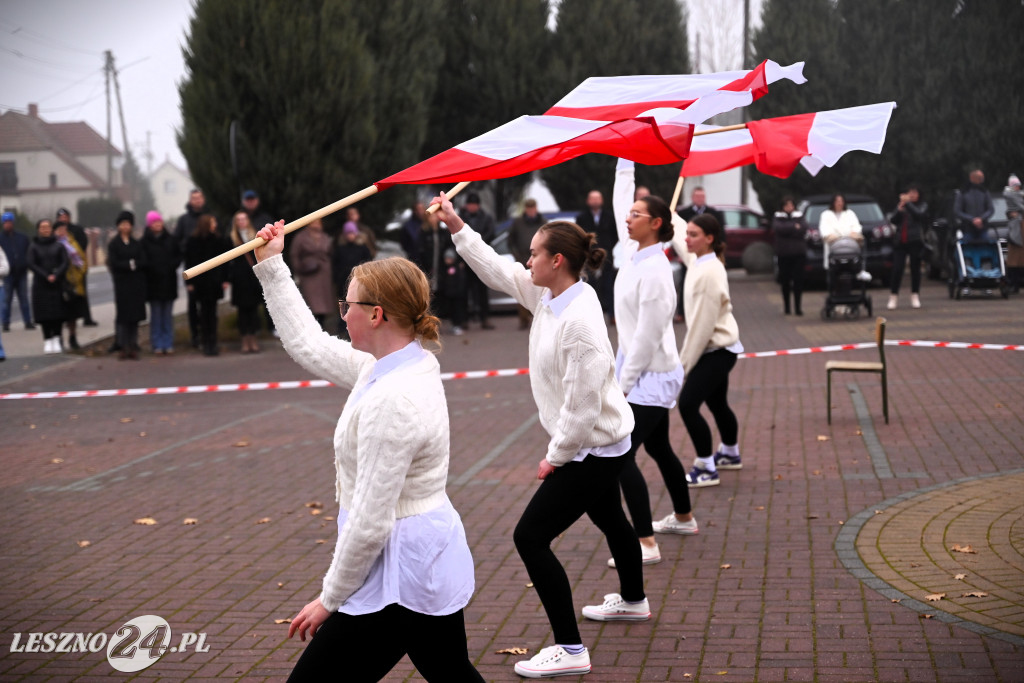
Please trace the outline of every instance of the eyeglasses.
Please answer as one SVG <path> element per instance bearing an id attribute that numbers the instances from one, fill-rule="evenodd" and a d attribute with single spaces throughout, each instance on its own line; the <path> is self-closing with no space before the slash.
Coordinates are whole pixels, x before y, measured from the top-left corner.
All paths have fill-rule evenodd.
<path id="1" fill-rule="evenodd" d="M 651 217 L 650 214 L 641 213 L 636 211 L 630 211 L 628 215 L 630 219 L 635 219 L 639 217 Z"/>
<path id="2" fill-rule="evenodd" d="M 340 314 L 343 318 L 346 317 L 351 305 L 355 304 L 375 307 L 379 305 L 375 303 L 355 301 L 338 300 Z M 386 314 L 382 312 L 382 320 L 387 321 Z"/>

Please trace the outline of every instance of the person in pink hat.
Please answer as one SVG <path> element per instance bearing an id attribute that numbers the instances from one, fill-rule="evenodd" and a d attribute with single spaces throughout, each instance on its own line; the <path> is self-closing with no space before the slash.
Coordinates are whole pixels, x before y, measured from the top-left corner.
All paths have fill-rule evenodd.
<path id="1" fill-rule="evenodd" d="M 146 272 L 146 291 L 150 309 L 150 339 L 153 352 L 158 355 L 173 354 L 173 305 L 178 295 L 178 282 L 177 269 L 182 260 L 182 252 L 177 240 L 166 230 L 161 214 L 156 211 L 149 211 L 146 215 L 146 229 L 142 242 L 149 266 Z"/>

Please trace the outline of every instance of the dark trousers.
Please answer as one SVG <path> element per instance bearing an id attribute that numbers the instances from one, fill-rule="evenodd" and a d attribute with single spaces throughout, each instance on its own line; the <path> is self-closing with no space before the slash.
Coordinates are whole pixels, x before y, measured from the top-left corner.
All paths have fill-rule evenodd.
<path id="1" fill-rule="evenodd" d="M 118 347 L 124 351 L 129 352 L 139 350 L 138 333 L 139 321 L 127 323 L 115 322 L 115 341 Z"/>
<path id="2" fill-rule="evenodd" d="M 791 256 L 778 256 L 778 267 L 779 271 L 778 280 L 780 284 L 784 301 L 784 309 L 786 313 L 790 313 L 790 295 L 792 291 L 794 308 L 797 313 L 802 313 L 802 294 L 804 286 L 805 276 L 806 254 Z"/>
<path id="3" fill-rule="evenodd" d="M 723 444 L 732 445 L 738 443 L 738 422 L 727 401 L 729 373 L 737 361 L 737 355 L 723 348 L 712 352 L 703 354 L 695 366 L 687 373 L 678 403 L 679 410 L 698 457 L 711 457 L 714 453 L 710 428 L 700 412 L 701 405 L 706 403 L 714 418 Z"/>
<path id="4" fill-rule="evenodd" d="M 653 537 L 651 506 L 646 482 L 636 462 L 637 449 L 642 444 L 649 456 L 653 458 L 658 466 L 673 503 L 673 512 L 680 514 L 686 514 L 692 511 L 685 470 L 672 449 L 669 438 L 669 408 L 639 405 L 630 403 L 635 420 L 635 427 L 631 436 L 632 444 L 627 461 L 619 478 L 623 494 L 638 537 Z"/>
<path id="5" fill-rule="evenodd" d="M 95 323 L 91 313 L 91 309 L 89 301 L 88 284 L 88 268 L 86 268 L 82 276 L 82 281 L 84 293 L 84 324 L 91 324 Z"/>
<path id="6" fill-rule="evenodd" d="M 200 341 L 200 327 L 199 304 L 198 298 L 193 291 L 187 291 L 187 315 L 192 345 L 198 348 Z"/>
<path id="7" fill-rule="evenodd" d="M 911 292 L 916 294 L 920 292 L 921 272 L 921 267 L 923 243 L 919 242 L 896 244 L 893 251 L 893 266 L 891 274 L 890 290 L 892 294 L 898 294 L 900 287 L 906 263 L 909 257 L 911 281 Z"/>
<path id="8" fill-rule="evenodd" d="M 240 335 L 255 335 L 260 331 L 261 325 L 259 315 L 259 304 L 249 306 L 237 306 L 237 327 Z"/>
<path id="9" fill-rule="evenodd" d="M 38 321 L 41 328 L 44 340 L 62 336 L 62 331 L 63 321 L 58 320 L 56 321 Z"/>
<path id="10" fill-rule="evenodd" d="M 214 352 L 217 350 L 218 300 L 212 299 L 205 299 L 195 298 L 197 310 L 198 332 L 197 338 L 201 340 L 202 346 L 204 352 Z"/>
<path id="11" fill-rule="evenodd" d="M 626 460 L 625 456 L 613 457 L 597 457 L 590 455 L 583 460 L 570 462 L 558 468 L 544 479 L 526 508 L 514 531 L 513 539 L 553 629 L 555 644 L 571 645 L 581 643 L 569 579 L 550 546 L 553 540 L 586 514 L 605 535 L 618 572 L 621 596 L 627 601 L 638 602 L 644 599 L 642 559 L 639 541 L 622 508 L 618 480 Z"/>
<path id="12" fill-rule="evenodd" d="M 296 682 L 344 681 L 348 683 L 379 682 L 406 653 L 426 681 L 447 683 L 484 682 L 468 657 L 463 610 L 444 616 L 423 615 L 393 603 L 375 614 L 349 615 L 337 612 L 331 614 L 318 630 L 300 657 L 288 680 Z"/>
<path id="13" fill-rule="evenodd" d="M 32 318 L 28 284 L 28 273 L 26 269 L 17 272 L 13 272 L 4 278 L 4 303 L 2 317 L 2 324 L 9 326 L 11 318 L 11 307 L 14 295 L 18 296 L 22 319 L 25 324 L 32 324 Z"/>
<path id="14" fill-rule="evenodd" d="M 472 270 L 467 268 L 466 273 L 466 281 L 468 293 L 472 299 L 475 310 L 481 324 L 487 324 L 490 312 L 489 305 L 488 288 Z"/>

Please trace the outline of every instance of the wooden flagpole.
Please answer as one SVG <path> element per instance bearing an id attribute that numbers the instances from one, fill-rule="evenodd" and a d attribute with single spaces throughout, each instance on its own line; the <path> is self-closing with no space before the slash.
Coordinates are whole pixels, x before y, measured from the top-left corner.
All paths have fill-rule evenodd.
<path id="1" fill-rule="evenodd" d="M 460 182 L 451 189 L 445 196 L 450 199 L 459 193 L 471 183 L 463 181 L 465 182 Z M 432 205 L 425 210 L 429 214 L 435 213 L 440 207 L 440 203 L 435 205 Z"/>
<path id="2" fill-rule="evenodd" d="M 681 175 L 682 167 L 674 191 L 670 207 L 673 212 L 675 211 L 682 193 L 685 181 L 685 177 Z M 711 130 L 699 131 L 692 134 L 695 136 L 711 134 L 747 128 L 746 124 L 736 124 Z"/>

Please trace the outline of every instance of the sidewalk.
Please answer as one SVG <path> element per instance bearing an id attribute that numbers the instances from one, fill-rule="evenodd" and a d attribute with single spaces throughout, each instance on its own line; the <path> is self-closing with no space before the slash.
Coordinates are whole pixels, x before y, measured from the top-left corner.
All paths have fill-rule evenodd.
<path id="1" fill-rule="evenodd" d="M 1024 352 L 889 347 L 890 425 L 882 419 L 879 381 L 872 375 L 836 375 L 832 424 L 825 424 L 825 360 L 876 360 L 875 350 L 740 360 L 730 379 L 730 400 L 740 421 L 744 469 L 723 473 L 721 486 L 691 492 L 700 535 L 658 537 L 664 562 L 644 568 L 652 621 L 632 624 L 581 621 L 581 633 L 592 654 L 593 672 L 579 681 L 1014 682 L 1024 675 Z M 335 536 L 331 447 L 345 392 L 330 388 L 108 398 L 1 401 L 6 428 L 0 493 L 0 548 L 6 580 L 0 585 L 0 678 L 6 680 L 124 680 L 102 653 L 10 652 L 15 633 L 48 632 L 114 633 L 134 616 L 157 615 L 167 620 L 177 643 L 183 632 L 205 633 L 210 652 L 167 653 L 136 679 L 284 681 L 304 644 L 286 640 L 287 620 L 318 594 Z M 487 681 L 516 681 L 510 647 L 537 649 L 552 643 L 548 622 L 512 543 L 512 530 L 536 486 L 536 465 L 546 445 L 526 376 L 446 382 L 451 429 L 449 496 L 463 518 L 476 565 L 475 597 L 466 610 L 469 652 Z M 277 344 L 267 343 L 261 356 L 180 354 L 128 364 L 101 357 L 69 360 L 0 382 L 0 392 L 239 383 L 307 379 Z M 748 352 L 870 341 L 873 320 L 823 322 L 817 315 L 824 293 L 806 294 L 803 318 L 782 316 L 778 288 L 769 278 L 732 277 L 734 308 Z M 942 284 L 925 283 L 922 310 L 885 311 L 888 338 L 1021 344 L 1024 298 L 950 300 Z M 495 330 L 445 338 L 440 360 L 444 372 L 525 367 L 528 339 L 514 316 L 498 316 Z M 618 589 L 604 538 L 584 519 L 552 544 L 569 575 L 577 608 Z M 670 512 L 670 501 L 652 460 L 640 454 L 656 519 Z M 678 415 L 672 414 L 670 438 L 684 464 L 694 455 Z M 421 680 L 405 659 L 386 681 Z M 887 292 L 873 290 L 877 313 Z"/>

